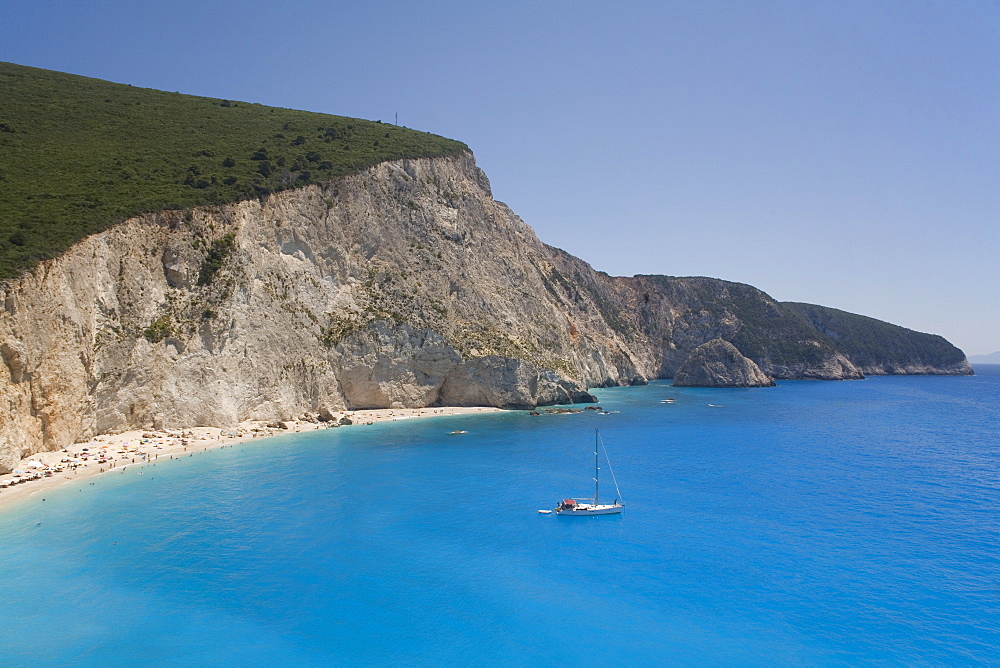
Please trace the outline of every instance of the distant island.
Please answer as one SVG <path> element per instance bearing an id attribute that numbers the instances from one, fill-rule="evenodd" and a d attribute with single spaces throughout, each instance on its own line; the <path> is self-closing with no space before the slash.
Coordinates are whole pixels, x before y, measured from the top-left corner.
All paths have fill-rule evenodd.
<path id="1" fill-rule="evenodd" d="M 968 357 L 968 361 L 973 364 L 1000 364 L 1000 350 L 986 355 L 973 355 Z"/>
<path id="2" fill-rule="evenodd" d="M 737 382 L 764 386 L 791 379 L 861 379 L 867 374 L 972 374 L 963 352 L 942 338 L 818 305 L 778 302 L 752 286 L 712 278 L 647 275 L 612 277 L 539 239 L 507 206 L 492 199 L 489 181 L 461 142 L 382 123 L 150 90 L 10 64 L 0 64 L 0 183 L 6 195 L 0 203 L 0 358 L 5 368 L 0 377 L 0 472 L 28 454 L 123 430 L 235 424 L 244 420 L 329 420 L 341 410 L 441 406 L 523 407 L 594 400 L 588 388 L 671 379 L 697 348 L 715 340 L 686 367 L 689 384 L 730 383 L 734 370 L 712 371 L 730 359 L 744 370 Z"/>

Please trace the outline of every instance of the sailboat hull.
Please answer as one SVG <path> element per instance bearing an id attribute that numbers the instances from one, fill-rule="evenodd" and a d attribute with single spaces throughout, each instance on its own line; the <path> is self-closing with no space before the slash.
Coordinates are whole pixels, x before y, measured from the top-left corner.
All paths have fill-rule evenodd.
<path id="1" fill-rule="evenodd" d="M 554 511 L 560 515 L 601 515 L 620 514 L 624 507 L 620 504 L 596 505 L 579 504 L 575 507 L 570 509 L 562 509 L 558 508 Z"/>

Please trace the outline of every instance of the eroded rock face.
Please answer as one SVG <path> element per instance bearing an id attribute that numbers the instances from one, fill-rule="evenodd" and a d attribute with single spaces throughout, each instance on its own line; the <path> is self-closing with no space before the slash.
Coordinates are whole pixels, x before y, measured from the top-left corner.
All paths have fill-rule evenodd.
<path id="1" fill-rule="evenodd" d="M 675 374 L 673 385 L 679 387 L 714 387 L 735 388 L 768 387 L 776 385 L 774 380 L 767 376 L 753 361 L 742 355 L 738 349 L 730 343 L 722 339 L 714 339 L 697 347 L 681 365 Z"/>
<path id="2" fill-rule="evenodd" d="M 526 409 L 541 405 L 597 402 L 594 396 L 550 370 L 540 369 L 530 362 L 497 356 L 487 356 L 462 363 L 451 370 L 441 390 L 440 401 L 443 406 L 493 406 L 512 409 Z"/>
<path id="3" fill-rule="evenodd" d="M 615 384 L 649 370 L 624 339 L 580 305 L 563 305 L 546 288 L 554 264 L 532 230 L 490 194 L 488 180 L 468 156 L 385 163 L 326 185 L 275 194 L 264 200 L 140 216 L 82 241 L 65 254 L 0 287 L 0 471 L 35 451 L 62 447 L 95 434 L 129 429 L 231 424 L 242 419 L 284 420 L 307 412 L 328 416 L 341 409 L 476 403 L 519 407 L 589 398 L 585 388 L 594 379 Z"/>
<path id="4" fill-rule="evenodd" d="M 653 276 L 610 278 L 577 258 L 540 242 L 532 230 L 503 204 L 493 200 L 486 177 L 468 154 L 458 157 L 387 162 L 332 182 L 230 205 L 144 215 L 90 237 L 18 279 L 0 284 L 0 472 L 33 451 L 60 448 L 95 434 L 132 429 L 231 424 L 244 419 L 280 421 L 307 413 L 329 416 L 344 408 L 481 404 L 514 408 L 593 400 L 586 387 L 641 383 L 671 376 L 695 348 L 717 337 L 732 341 L 766 373 L 776 378 L 861 378 L 852 361 L 806 317 L 750 286 L 712 279 Z M 868 367 L 942 369 L 913 353 L 881 360 L 866 349 Z"/>

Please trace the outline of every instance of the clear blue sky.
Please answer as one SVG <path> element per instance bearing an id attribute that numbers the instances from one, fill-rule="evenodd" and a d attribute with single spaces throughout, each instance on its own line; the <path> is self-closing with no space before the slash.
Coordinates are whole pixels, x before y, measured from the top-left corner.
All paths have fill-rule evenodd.
<path id="1" fill-rule="evenodd" d="M 972 355 L 1000 350 L 1000 4 L 995 0 L 915 0 L 603 2 L 547 0 L 496 2 L 171 1 L 161 2 L 6 0 L 0 13 L 0 59 L 146 87 L 382 120 L 448 136 L 467 142 L 492 181 L 495 197 L 509 204 L 544 239 L 617 276 L 644 273 L 711 276 L 753 284 L 778 299 L 824 304 L 945 336 Z"/>

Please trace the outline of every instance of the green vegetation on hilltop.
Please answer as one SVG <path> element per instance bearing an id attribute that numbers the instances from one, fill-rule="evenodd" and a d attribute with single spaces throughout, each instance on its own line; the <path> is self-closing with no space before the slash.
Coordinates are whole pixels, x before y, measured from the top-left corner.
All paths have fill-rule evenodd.
<path id="1" fill-rule="evenodd" d="M 918 362 L 931 366 L 946 367 L 961 363 L 965 358 L 964 353 L 941 336 L 919 332 L 872 318 L 818 305 L 790 302 L 782 302 L 784 307 L 805 317 L 819 332 L 833 341 L 836 348 L 858 366 L 879 366 L 904 365 Z"/>
<path id="2" fill-rule="evenodd" d="M 387 160 L 452 155 L 468 150 L 461 142 L 378 122 L 165 92 L 0 62 L 0 227 L 0 278 L 9 278 L 65 250 L 79 240 L 134 215 L 152 211 L 236 202 L 353 173 Z"/>

